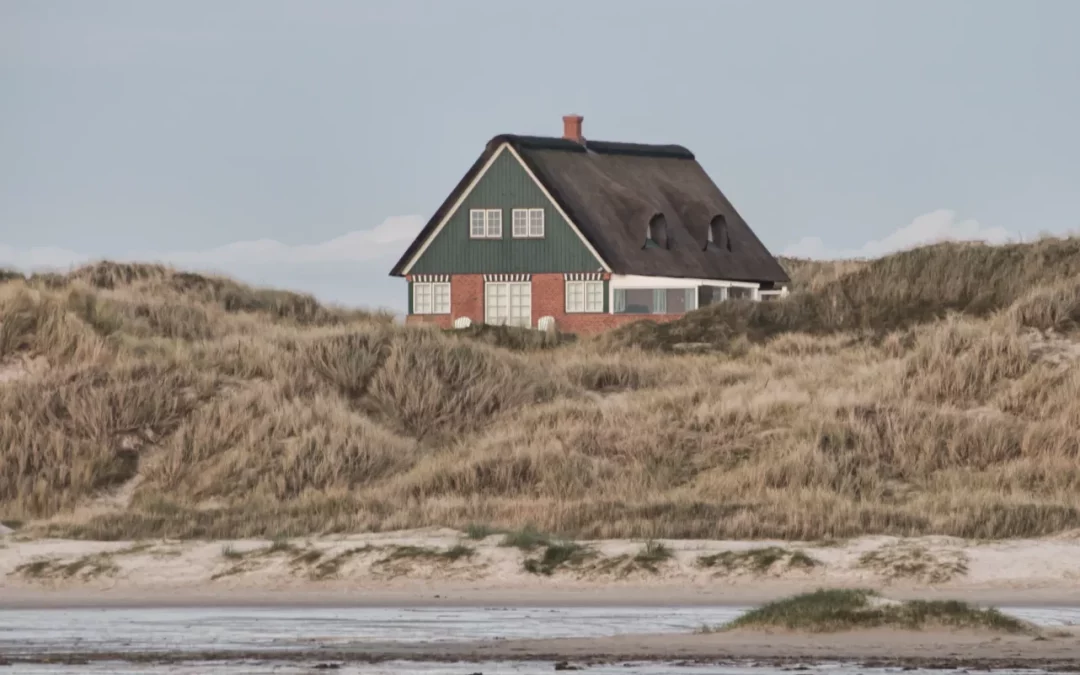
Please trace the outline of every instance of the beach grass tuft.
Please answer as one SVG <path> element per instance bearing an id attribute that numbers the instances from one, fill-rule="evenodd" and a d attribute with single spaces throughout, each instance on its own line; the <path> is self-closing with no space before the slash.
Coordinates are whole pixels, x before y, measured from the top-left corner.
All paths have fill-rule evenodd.
<path id="1" fill-rule="evenodd" d="M 812 632 L 831 632 L 884 627 L 917 630 L 933 627 L 980 629 L 1009 633 L 1035 633 L 1035 628 L 1027 623 L 993 609 L 979 608 L 960 601 L 889 601 L 873 591 L 860 589 L 824 589 L 772 602 L 750 611 L 728 624 L 727 629 L 782 629 Z"/>
<path id="2" fill-rule="evenodd" d="M 730 574 L 744 572 L 760 575 L 776 570 L 780 564 L 786 569 L 794 569 L 809 570 L 819 566 L 820 562 L 801 550 L 791 550 L 776 546 L 770 546 L 739 550 L 732 550 L 699 556 L 697 562 L 698 566 L 712 570 L 719 574 Z"/>

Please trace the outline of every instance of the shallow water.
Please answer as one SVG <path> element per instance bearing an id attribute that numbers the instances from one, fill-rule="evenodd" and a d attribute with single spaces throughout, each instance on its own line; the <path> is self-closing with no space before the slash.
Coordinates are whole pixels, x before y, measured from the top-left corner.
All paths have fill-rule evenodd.
<path id="1" fill-rule="evenodd" d="M 367 642 L 445 642 L 524 638 L 597 637 L 638 633 L 689 633 L 702 625 L 722 625 L 749 609 L 741 606 L 685 607 L 453 608 L 139 608 L 0 610 L 0 656 L 15 657 L 54 652 L 200 652 L 245 651 L 249 653 L 315 649 Z M 202 663 L 195 664 L 145 665 L 107 663 L 73 666 L 44 665 L 20 666 L 3 672 L 56 673 L 190 674 L 197 673 L 311 673 L 314 663 Z M 425 675 L 520 674 L 551 672 L 551 664 L 508 663 L 498 664 L 411 664 L 345 665 L 332 672 L 371 675 L 378 673 L 421 673 Z M 724 668 L 716 666 L 695 668 L 650 664 L 618 669 L 590 668 L 589 673 L 627 673 L 647 675 L 726 675 L 775 673 L 775 669 Z M 1011 607 L 1002 611 L 1044 626 L 1080 625 L 1080 607 Z M 821 673 L 870 673 L 878 671 L 825 666 Z M 1020 671 L 994 671 L 1003 675 Z"/>
<path id="2" fill-rule="evenodd" d="M 340 645 L 346 642 L 436 642 L 526 638 L 595 637 L 640 633 L 688 633 L 703 625 L 719 625 L 731 621 L 749 608 L 739 606 L 687 607 L 457 608 L 142 608 L 0 610 L 0 654 L 52 651 L 163 651 L 282 650 Z M 1043 626 L 1080 625 L 1080 608 L 1003 608 L 1007 613 Z"/>

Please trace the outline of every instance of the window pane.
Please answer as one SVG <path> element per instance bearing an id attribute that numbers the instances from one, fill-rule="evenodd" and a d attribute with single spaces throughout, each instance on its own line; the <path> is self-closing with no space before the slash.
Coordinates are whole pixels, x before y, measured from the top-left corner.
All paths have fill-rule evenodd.
<path id="1" fill-rule="evenodd" d="M 528 235 L 528 211 L 524 209 L 514 209 L 512 213 L 512 233 L 514 237 L 524 237 Z"/>
<path id="2" fill-rule="evenodd" d="M 752 289 L 743 287 L 731 287 L 727 289 L 728 291 L 728 297 L 732 299 L 750 299 L 752 296 Z"/>
<path id="3" fill-rule="evenodd" d="M 529 211 L 529 235 L 533 237 L 544 237 L 544 213 L 543 209 L 533 209 Z"/>
<path id="4" fill-rule="evenodd" d="M 445 314 L 450 313 L 450 284 L 447 283 L 433 284 L 433 313 L 440 314 Z"/>
<path id="5" fill-rule="evenodd" d="M 485 233 L 485 211 L 471 211 L 471 223 L 470 236 L 475 237 L 483 237 Z"/>
<path id="6" fill-rule="evenodd" d="M 583 301 L 584 291 L 582 282 L 566 282 L 566 310 L 569 312 L 579 312 L 583 310 Z"/>
<path id="7" fill-rule="evenodd" d="M 654 293 L 652 289 L 620 289 L 624 299 L 622 309 L 617 311 L 620 313 L 635 314 L 647 314 L 653 312 L 654 304 Z"/>
<path id="8" fill-rule="evenodd" d="M 485 321 L 490 324 L 499 325 L 508 324 L 512 311 L 517 314 L 522 313 L 522 300 L 520 287 L 528 288 L 528 284 L 490 283 L 486 285 Z M 513 303 L 514 310 L 510 309 Z"/>
<path id="9" fill-rule="evenodd" d="M 613 289 L 613 312 L 621 314 L 679 314 L 696 309 L 698 289 Z M 603 311 L 603 282 L 596 282 L 596 288 L 594 292 L 590 282 L 588 311 Z"/>
<path id="10" fill-rule="evenodd" d="M 501 217 L 502 213 L 501 210 L 487 210 L 487 236 L 489 237 L 496 238 L 501 237 Z"/>
<path id="11" fill-rule="evenodd" d="M 587 294 L 585 305 L 585 311 L 590 312 L 603 312 L 603 282 L 597 281 L 595 282 L 589 282 L 586 284 Z"/>
<path id="12" fill-rule="evenodd" d="M 509 284 L 510 304 L 507 316 L 509 325 L 527 327 L 531 326 L 531 284 L 525 283 L 515 283 Z"/>
<path id="13" fill-rule="evenodd" d="M 431 284 L 419 283 L 414 285 L 414 306 L 413 310 L 415 314 L 427 314 L 431 312 Z"/>
<path id="14" fill-rule="evenodd" d="M 679 314 L 687 312 L 686 297 L 686 289 L 666 289 L 665 296 L 666 307 L 664 311 L 671 314 Z"/>
<path id="15" fill-rule="evenodd" d="M 653 289 L 653 313 L 662 314 L 667 313 L 666 302 L 666 291 L 663 289 Z"/>

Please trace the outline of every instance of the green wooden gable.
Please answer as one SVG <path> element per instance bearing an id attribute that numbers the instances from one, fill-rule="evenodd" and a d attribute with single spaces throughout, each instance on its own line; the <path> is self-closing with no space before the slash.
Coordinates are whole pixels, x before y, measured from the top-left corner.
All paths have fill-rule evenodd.
<path id="1" fill-rule="evenodd" d="M 510 151 L 503 149 L 493 163 L 409 271 L 410 274 L 548 273 L 599 271 L 602 266 Z M 470 239 L 470 209 L 502 209 L 502 237 L 498 239 Z M 544 208 L 544 238 L 513 238 L 512 233 L 512 211 L 516 208 Z"/>

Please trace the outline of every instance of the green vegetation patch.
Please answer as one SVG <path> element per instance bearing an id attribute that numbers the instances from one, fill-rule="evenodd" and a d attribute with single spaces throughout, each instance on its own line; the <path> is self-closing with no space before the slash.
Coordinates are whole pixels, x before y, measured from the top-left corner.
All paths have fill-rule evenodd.
<path id="1" fill-rule="evenodd" d="M 755 574 L 764 574 L 779 568 L 787 570 L 793 569 L 810 570 L 820 565 L 819 561 L 799 549 L 794 551 L 781 547 L 772 546 L 743 550 L 724 551 L 714 554 L 699 556 L 698 566 L 714 570 L 721 574 L 731 574 L 741 572 L 747 572 Z"/>
<path id="2" fill-rule="evenodd" d="M 113 562 L 111 553 L 98 553 L 84 556 L 71 561 L 63 561 L 57 558 L 42 558 L 19 565 L 9 574 L 20 576 L 27 579 L 45 580 L 50 579 L 79 579 L 84 581 L 104 576 L 113 576 L 120 568 Z"/>
<path id="3" fill-rule="evenodd" d="M 858 589 L 822 589 L 817 591 L 776 601 L 750 611 L 728 624 L 725 629 L 783 629 L 813 632 L 831 632 L 884 627 L 917 630 L 929 627 L 943 627 L 986 630 L 1016 634 L 1037 632 L 1034 626 L 992 608 L 983 609 L 958 601 L 919 601 L 897 602 L 882 598 L 874 591 Z"/>
<path id="4" fill-rule="evenodd" d="M 465 533 L 467 538 L 473 540 L 483 540 L 496 534 L 505 534 L 504 530 L 481 524 L 469 524 L 466 528 Z"/>
<path id="5" fill-rule="evenodd" d="M 552 576 L 559 568 L 578 566 L 596 556 L 595 551 L 574 542 L 553 542 L 545 544 L 543 553 L 536 556 L 526 558 L 523 564 L 525 570 L 530 573 L 548 576 Z"/>
<path id="6" fill-rule="evenodd" d="M 551 545 L 555 540 L 548 534 L 541 532 L 531 525 L 527 525 L 519 530 L 506 533 L 500 545 L 506 547 L 514 547 L 527 551 L 531 551 L 537 548 Z"/>

